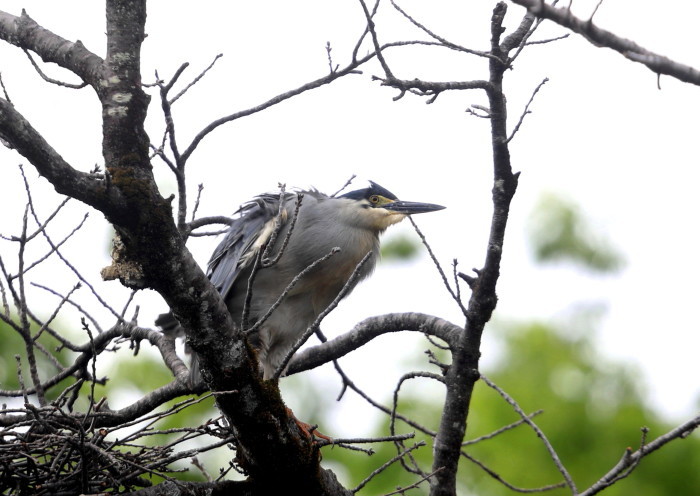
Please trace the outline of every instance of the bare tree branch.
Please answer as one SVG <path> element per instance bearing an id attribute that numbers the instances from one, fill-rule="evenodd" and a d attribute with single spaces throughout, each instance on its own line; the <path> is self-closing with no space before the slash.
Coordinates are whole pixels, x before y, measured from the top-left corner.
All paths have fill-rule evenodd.
<path id="1" fill-rule="evenodd" d="M 614 50 L 631 60 L 643 64 L 655 73 L 668 75 L 681 81 L 700 86 L 700 71 L 690 66 L 676 62 L 666 57 L 647 50 L 631 40 L 620 37 L 609 31 L 600 28 L 593 24 L 592 19 L 583 20 L 573 15 L 570 9 L 562 7 L 558 8 L 548 4 L 541 0 L 511 0 L 516 4 L 523 6 L 536 16 L 548 19 L 584 37 L 595 46 L 606 47 Z"/>
<path id="2" fill-rule="evenodd" d="M 372 339 L 385 333 L 404 331 L 404 330 L 424 333 L 435 336 L 449 343 L 454 343 L 462 333 L 463 329 L 440 318 L 418 313 L 397 313 L 383 315 L 366 319 L 359 323 L 350 331 L 326 343 L 308 348 L 294 356 L 290 362 L 287 371 L 287 375 L 291 375 L 320 366 L 322 364 L 327 363 L 361 347 Z"/>
<path id="3" fill-rule="evenodd" d="M 98 208 L 108 209 L 108 203 L 121 204 L 121 198 L 117 191 L 113 190 L 106 191 L 102 182 L 92 174 L 79 171 L 75 169 L 63 159 L 13 106 L 4 99 L 0 99 L 0 137 L 7 142 L 35 166 L 39 173 L 51 182 L 58 192 L 72 197 Z"/>
<path id="4" fill-rule="evenodd" d="M 372 58 L 374 54 L 371 54 L 354 63 L 314 81 L 305 84 L 297 88 L 278 95 L 254 107 L 234 113 L 218 119 L 208 125 L 198 133 L 187 148 L 182 154 L 182 160 L 186 162 L 202 140 L 210 133 L 222 125 L 246 116 L 254 114 L 307 91 L 326 85 L 346 75 L 356 73 L 357 68 L 368 60 Z"/>
<path id="5" fill-rule="evenodd" d="M 577 487 L 542 432 L 508 395 L 502 394 L 521 415 L 521 420 L 472 441 L 464 440 L 474 385 L 478 379 L 481 336 L 494 310 L 507 221 L 519 177 L 511 165 L 509 142 L 523 123 L 540 83 L 509 136 L 503 80 L 514 59 L 526 48 L 543 18 L 551 19 L 597 43 L 601 39 L 612 48 L 658 72 L 697 78 L 696 71 L 654 54 L 570 15 L 557 21 L 564 10 L 542 1 L 513 0 L 529 9 L 514 31 L 505 33 L 506 3 L 500 2 L 492 12 L 490 48 L 484 52 L 459 45 L 434 32 L 391 0 L 394 10 L 430 39 L 379 42 L 389 36 L 379 29 L 379 1 L 358 0 L 366 22 L 348 64 L 341 68 L 332 58 L 330 41 L 325 47 L 329 74 L 246 109 L 221 117 L 200 130 L 182 152 L 171 106 L 213 67 L 220 55 L 174 97 L 169 96 L 189 65 L 183 63 L 169 80 L 146 85 L 141 80 L 141 45 L 145 38 L 146 0 L 106 0 L 107 43 L 105 59 L 38 26 L 25 12 L 19 18 L 0 12 L 0 38 L 25 51 L 42 78 L 57 83 L 41 72 L 30 51 L 73 72 L 94 90 L 101 102 L 105 172 L 82 173 L 63 160 L 12 104 L 4 88 L 0 104 L 0 139 L 25 157 L 61 193 L 74 197 L 102 212 L 117 230 L 112 266 L 106 274 L 133 289 L 124 304 L 103 299 L 64 255 L 47 228 L 65 202 L 44 221 L 37 215 L 30 195 L 19 235 L 1 237 L 18 248 L 18 269 L 9 269 L 0 256 L 1 321 L 25 340 L 22 355 L 17 357 L 19 385 L 0 391 L 0 395 L 16 398 L 0 415 L 0 438 L 21 451 L 20 456 L 0 452 L 0 465 L 13 481 L 29 477 L 50 494 L 89 494 L 114 486 L 138 494 L 242 494 L 250 496 L 283 492 L 292 481 L 303 494 L 349 495 L 331 471 L 319 467 L 319 448 L 335 444 L 371 454 L 372 449 L 346 444 L 393 440 L 399 454 L 370 474 L 353 492 L 397 461 L 417 477 L 391 494 L 402 494 L 428 481 L 431 496 L 456 496 L 459 460 L 467 458 L 496 480 L 517 492 L 537 492 L 563 486 L 559 484 L 530 489 L 515 486 L 465 451 L 465 445 L 491 438 L 521 424 L 529 424 L 544 441 L 573 495 Z M 185 166 L 200 143 L 217 128 L 353 73 L 376 56 L 381 70 L 374 79 L 399 91 L 396 100 L 408 93 L 426 97 L 429 104 L 445 91 L 480 89 L 486 93 L 489 107 L 472 105 L 491 125 L 493 159 L 492 220 L 483 266 L 471 277 L 458 272 L 455 259 L 450 283 L 424 239 L 450 293 L 465 314 L 462 327 L 433 316 L 416 313 L 390 314 L 369 318 L 329 342 L 321 332 L 319 323 L 352 285 L 352 280 L 290 351 L 274 375 L 291 375 L 332 361 L 342 381 L 340 396 L 351 389 L 388 417 L 392 434 L 399 420 L 434 440 L 430 469 L 401 442 L 412 435 L 316 442 L 303 436 L 285 408 L 275 381 L 262 381 L 245 329 L 236 328 L 224 302 L 185 247 L 185 240 L 200 226 L 231 223 L 224 215 L 197 219 L 199 194 L 189 223 Z M 398 379 L 391 408 L 374 401 L 345 374 L 337 360 L 386 332 L 421 332 L 451 360 L 429 349 L 427 361 L 438 372 L 411 372 Z M 176 379 L 113 412 L 96 386 L 108 380 L 97 376 L 97 356 L 128 344 L 135 356 L 146 341 L 157 348 L 161 360 Z M 400 78 L 387 57 L 393 50 L 415 47 L 438 47 L 489 61 L 489 78 L 442 81 Z M 136 325 L 140 307 L 133 294 L 140 288 L 152 288 L 162 295 L 188 336 L 188 345 L 203 359 L 205 384 L 194 391 L 189 386 L 187 368 L 176 352 L 174 337 Z M 419 376 L 442 382 L 447 392 L 437 431 L 397 412 L 399 391 L 405 381 Z M 28 280 L 28 271 L 48 258 L 28 254 L 29 243 L 42 238 L 81 281 L 62 293 Z M 700 416 L 649 443 L 644 433 L 639 451 L 627 450 L 618 464 L 582 494 L 595 494 L 633 472 L 643 457 L 674 439 L 683 438 L 700 425 Z M 228 468 L 204 483 L 179 482 L 173 463 L 211 449 L 235 450 Z M 212 396 L 223 415 L 198 427 L 157 428 L 160 421 Z M 68 304 L 80 310 L 87 341 L 76 345 L 50 326 Z M 158 87 L 166 130 L 152 145 L 144 125 L 149 99 L 147 87 Z M 178 180 L 178 201 L 174 223 L 172 198 L 162 198 L 154 178 L 151 161 L 160 157 Z M 78 303 L 76 289 L 84 283 L 117 321 L 103 326 Z M 49 318 L 36 316 L 28 304 L 30 284 L 59 297 L 48 309 Z M 59 348 L 75 352 L 70 366 L 38 340 L 55 339 Z M 164 403 L 206 389 L 214 391 L 197 399 L 189 397 L 162 411 Z M 323 344 L 294 353 L 314 331 Z M 221 480 L 231 469 L 242 473 L 248 480 L 232 483 Z M 278 258 L 261 249 L 257 264 L 274 264 Z M 202 448 L 181 447 L 202 437 L 215 439 Z M 472 289 L 468 304 L 463 303 L 459 277 Z M 168 435 L 162 442 L 142 444 L 141 439 Z M 150 488 L 152 474 L 166 481 Z M 360 58 L 357 52 L 368 44 L 370 53 Z M 49 358 L 49 374 L 44 367 L 43 354 Z"/>
<path id="6" fill-rule="evenodd" d="M 92 86 L 94 90 L 99 91 L 100 81 L 104 80 L 103 61 L 100 57 L 91 52 L 79 41 L 71 42 L 40 26 L 23 11 L 20 17 L 14 16 L 0 10 L 0 39 L 18 47 L 33 51 L 39 55 L 46 62 L 52 62 L 74 73 Z"/>
<path id="7" fill-rule="evenodd" d="M 467 309 L 467 322 L 465 331 L 453 348 L 453 360 L 445 377 L 447 395 L 434 450 L 433 470 L 442 467 L 446 469 L 436 474 L 437 482 L 432 487 L 431 496 L 453 496 L 456 492 L 456 475 L 469 407 L 474 385 L 479 376 L 478 369 L 481 339 L 484 327 L 496 305 L 496 284 L 500 274 L 500 266 L 506 227 L 511 200 L 517 187 L 517 175 L 512 172 L 507 136 L 506 118 L 507 114 L 506 100 L 502 88 L 504 74 L 507 68 L 508 53 L 503 48 L 517 47 L 523 37 L 527 35 L 534 20 L 531 16 L 525 16 L 514 33 L 520 33 L 507 38 L 508 42 L 501 46 L 501 36 L 504 32 L 503 23 L 507 8 L 505 3 L 499 2 L 494 9 L 491 21 L 491 53 L 494 57 L 489 59 L 489 82 L 485 87 L 489 102 L 493 157 L 493 168 L 494 186 L 492 190 L 493 213 L 484 266 L 478 273 L 478 278 L 470 284 L 472 292 Z"/>
<path id="8" fill-rule="evenodd" d="M 209 217 L 204 217 L 193 220 L 188 224 L 189 229 L 192 230 L 208 225 L 217 224 L 230 225 L 232 221 L 231 217 L 223 216 L 213 216 Z"/>
<path id="9" fill-rule="evenodd" d="M 581 496 L 591 496 L 600 492 L 611 485 L 615 481 L 629 468 L 636 466 L 640 459 L 659 449 L 674 440 L 683 439 L 700 427 L 700 414 L 692 419 L 682 424 L 663 435 L 646 444 L 643 444 L 641 448 L 633 452 L 626 450 L 621 459 L 613 468 L 589 488 L 579 494 Z"/>
<path id="10" fill-rule="evenodd" d="M 87 366 L 88 362 L 110 344 L 115 337 L 125 337 L 135 340 L 146 339 L 161 350 L 164 359 L 172 369 L 181 370 L 180 366 L 175 364 L 179 361 L 170 342 L 159 332 L 152 329 L 120 324 L 106 331 L 96 335 L 93 342 L 89 342 L 76 348 L 81 354 L 76 358 L 73 364 L 54 376 L 41 383 L 41 388 L 45 390 L 50 388 Z M 36 390 L 31 388 L 24 391 L 18 390 L 0 390 L 0 396 L 17 397 L 25 393 L 35 394 Z"/>

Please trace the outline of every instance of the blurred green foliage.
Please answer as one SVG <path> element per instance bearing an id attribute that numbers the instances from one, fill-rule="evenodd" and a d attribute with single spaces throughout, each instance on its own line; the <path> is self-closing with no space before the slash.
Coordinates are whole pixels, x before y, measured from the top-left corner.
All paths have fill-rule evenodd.
<path id="1" fill-rule="evenodd" d="M 381 249 L 381 259 L 384 261 L 392 261 L 409 260 L 416 257 L 419 251 L 420 245 L 415 236 L 412 237 L 406 234 L 397 234 L 399 235 L 388 236 L 382 240 Z"/>
<path id="2" fill-rule="evenodd" d="M 536 260 L 541 263 L 553 262 L 562 260 L 574 263 L 586 269 L 598 272 L 610 272 L 618 270 L 624 265 L 624 257 L 614 248 L 612 244 L 583 214 L 580 208 L 572 201 L 550 193 L 542 196 L 531 214 L 528 227 L 529 238 Z"/>
<path id="3" fill-rule="evenodd" d="M 33 384 L 27 358 L 25 341 L 18 332 L 4 322 L 0 321 L 0 379 L 0 389 L 18 390 L 20 386 L 17 361 L 15 357 L 19 355 L 22 368 L 22 379 L 26 388 L 31 388 Z M 74 354 L 65 348 L 57 349 L 58 342 L 44 331 L 36 340 L 47 353 L 53 355 L 52 359 L 35 349 L 36 368 L 39 377 L 44 380 L 48 377 L 56 374 L 58 370 L 56 362 L 63 367 L 72 362 L 71 358 Z M 48 400 L 54 400 L 64 388 L 75 381 L 71 377 L 62 381 L 58 386 L 47 391 L 46 396 Z M 31 336 L 35 338 L 39 328 L 31 324 L 30 329 Z M 14 319 L 17 324 L 21 326 L 19 319 Z"/>

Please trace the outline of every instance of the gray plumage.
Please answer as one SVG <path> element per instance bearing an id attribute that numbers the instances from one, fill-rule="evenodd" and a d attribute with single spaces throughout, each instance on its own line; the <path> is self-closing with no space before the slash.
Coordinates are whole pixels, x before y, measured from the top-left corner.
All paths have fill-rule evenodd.
<path id="1" fill-rule="evenodd" d="M 258 268 L 254 278 L 247 322 L 248 328 L 258 322 L 278 300 L 289 283 L 303 271 L 337 247 L 340 251 L 321 263 L 303 276 L 258 329 L 248 336 L 257 352 L 264 378 L 271 378 L 297 340 L 338 295 L 362 259 L 371 253 L 349 289 L 371 274 L 379 256 L 379 235 L 389 226 L 411 214 L 442 209 L 439 205 L 399 201 L 391 192 L 371 181 L 370 187 L 335 197 L 330 197 L 316 190 L 304 191 L 295 224 L 278 261 L 270 266 Z M 266 252 L 269 259 L 274 259 L 280 252 L 293 222 L 297 199 L 297 194 L 285 193 L 280 211 L 280 194 L 264 194 L 241 206 L 225 237 L 215 250 L 209 262 L 207 274 L 213 284 L 221 294 L 236 324 L 241 325 L 249 280 L 257 259 L 264 252 L 276 228 L 280 226 L 273 244 Z M 192 368 L 193 378 L 197 374 L 196 365 Z"/>

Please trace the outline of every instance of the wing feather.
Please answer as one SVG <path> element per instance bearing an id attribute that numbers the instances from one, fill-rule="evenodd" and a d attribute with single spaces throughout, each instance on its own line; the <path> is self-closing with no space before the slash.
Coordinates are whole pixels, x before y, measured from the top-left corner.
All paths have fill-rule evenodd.
<path id="1" fill-rule="evenodd" d="M 227 234 L 214 251 L 208 265 L 207 274 L 213 285 L 217 288 L 225 299 L 242 272 L 255 261 L 258 252 L 265 244 L 274 230 L 275 220 L 277 216 L 279 207 L 279 195 L 271 194 L 263 194 L 242 206 L 236 213 L 240 215 L 233 221 Z"/>

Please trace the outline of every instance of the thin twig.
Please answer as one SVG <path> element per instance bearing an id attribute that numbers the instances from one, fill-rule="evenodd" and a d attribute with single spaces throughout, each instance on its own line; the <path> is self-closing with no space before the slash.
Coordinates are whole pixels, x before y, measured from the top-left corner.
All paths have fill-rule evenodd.
<path id="1" fill-rule="evenodd" d="M 86 279 L 82 275 L 62 254 L 57 248 L 45 230 L 41 230 L 42 234 L 47 242 L 54 250 L 56 254 L 63 262 L 78 278 L 78 279 L 90 289 L 92 293 L 102 306 L 118 319 L 120 319 L 119 315 L 99 294 L 91 283 Z M 28 198 L 28 203 L 33 216 L 38 225 L 42 224 L 39 220 L 33 204 L 28 181 L 22 166 L 20 165 L 20 170 L 25 186 Z"/>
<path id="2" fill-rule="evenodd" d="M 594 17 L 598 10 L 601 6 L 604 0 L 599 0 L 599 1 L 591 14 L 591 15 L 588 21 L 592 23 Z"/>
<path id="3" fill-rule="evenodd" d="M 56 216 L 62 209 L 72 198 L 66 197 L 54 210 L 46 219 L 32 234 L 27 236 L 27 241 L 31 241 L 33 239 L 44 230 L 47 226 Z"/>
<path id="4" fill-rule="evenodd" d="M 124 319 L 127 311 L 132 302 L 133 302 L 137 292 L 136 290 L 132 290 L 129 295 L 120 315 L 121 318 Z M 136 311 L 138 312 L 138 305 Z M 135 323 L 134 319 L 131 321 Z"/>
<path id="5" fill-rule="evenodd" d="M 385 414 L 392 415 L 392 409 L 384 406 L 375 401 L 371 398 L 355 384 L 340 366 L 337 360 L 333 360 L 333 364 L 342 381 L 343 386 L 336 400 L 340 401 L 344 393 L 348 388 L 355 392 L 371 406 Z M 437 433 L 396 412 L 394 416 L 413 428 L 434 438 Z M 316 328 L 316 334 L 321 342 L 326 343 L 327 339 L 320 328 Z"/>
<path id="6" fill-rule="evenodd" d="M 332 48 L 329 40 L 326 44 L 326 49 L 330 73 L 332 74 L 338 69 L 338 65 L 334 68 L 331 54 Z"/>
<path id="7" fill-rule="evenodd" d="M 461 301 L 461 290 L 458 278 L 458 272 L 457 268 L 458 264 L 458 261 L 455 257 L 453 260 L 453 280 L 455 285 L 455 289 L 456 295 L 458 300 Z"/>
<path id="8" fill-rule="evenodd" d="M 425 441 L 420 442 L 415 444 L 411 447 L 405 450 L 386 462 L 381 466 L 375 470 L 370 474 L 354 488 L 350 490 L 352 493 L 356 493 L 362 489 L 369 481 L 379 474 L 385 470 L 394 463 L 402 458 L 411 452 L 425 445 Z"/>
<path id="9" fill-rule="evenodd" d="M 264 251 L 260 248 L 255 255 L 250 275 L 249 276 L 247 282 L 245 298 L 241 315 L 241 329 L 245 330 L 248 329 L 250 311 L 253 294 L 253 285 L 258 272 L 261 267 L 261 259 Z"/>
<path id="10" fill-rule="evenodd" d="M 180 77 L 189 66 L 189 62 L 183 62 L 178 68 L 170 79 L 170 80 L 166 85 L 160 78 L 157 70 L 155 71 L 156 81 L 153 86 L 158 86 L 162 87 L 167 94 L 171 90 L 174 85 L 179 79 Z"/>
<path id="11" fill-rule="evenodd" d="M 546 83 L 550 80 L 548 78 L 544 78 L 538 85 L 533 92 L 520 117 L 511 134 L 507 139 L 508 144 L 511 141 L 520 128 L 520 127 L 524 120 L 525 116 L 531 113 L 529 109 L 536 95 L 545 83 Z"/>
<path id="12" fill-rule="evenodd" d="M 417 378 L 428 378 L 436 380 L 444 384 L 445 382 L 444 377 L 433 373 L 425 372 L 411 372 L 403 375 L 399 380 L 393 392 L 393 402 L 390 417 L 390 431 L 392 435 L 396 435 L 395 427 L 396 415 L 398 407 L 398 400 L 400 388 L 406 380 Z"/>
<path id="13" fill-rule="evenodd" d="M 563 482 L 535 488 L 522 488 L 514 485 L 505 480 L 497 473 L 482 462 L 465 452 L 461 450 L 460 455 L 476 465 L 494 479 L 512 491 L 522 493 L 533 493 L 544 492 L 560 488 L 565 487 L 567 483 Z"/>
<path id="14" fill-rule="evenodd" d="M 200 203 L 202 192 L 204 187 L 202 183 L 201 182 L 198 186 L 197 196 L 195 202 L 193 209 L 190 223 L 187 228 L 191 228 L 192 223 L 195 221 L 197 211 L 198 211 Z"/>
<path id="15" fill-rule="evenodd" d="M 647 443 L 647 438 L 649 431 L 649 427 L 644 427 L 640 430 L 642 432 L 639 450 L 640 455 L 631 461 L 629 467 L 614 478 L 610 480 L 609 485 L 612 485 L 621 480 L 629 476 L 637 467 L 641 461 L 643 457 L 645 448 Z M 632 453 L 632 449 L 628 447 L 625 454 L 630 457 Z"/>
<path id="16" fill-rule="evenodd" d="M 0 295 L 2 300 L 3 310 L 3 314 L 2 316 L 4 321 L 7 322 L 11 320 L 10 315 L 10 307 L 7 298 L 6 290 L 1 278 L 0 281 Z M 0 268 L 2 271 L 5 278 L 9 276 L 8 275 L 5 269 L 4 263 L 0 255 Z"/>
<path id="17" fill-rule="evenodd" d="M 357 53 L 353 53 L 353 59 L 348 65 L 332 73 L 293 89 L 275 96 L 255 106 L 216 119 L 199 131 L 182 154 L 183 161 L 187 161 L 197 148 L 204 138 L 220 126 L 238 119 L 252 115 L 306 92 L 331 83 L 349 74 L 363 74 L 358 68 L 377 56 L 377 52 L 371 52 L 357 59 Z M 461 83 L 439 83 L 440 88 L 449 89 L 464 89 L 483 88 L 489 84 L 483 81 Z M 400 41 L 386 43 L 379 48 L 383 51 L 390 48 L 401 47 L 409 45 L 438 45 L 437 43 L 422 41 Z M 404 85 L 408 82 L 399 82 Z M 359 50 L 358 44 L 355 50 Z"/>
<path id="18" fill-rule="evenodd" d="M 181 91 L 174 97 L 168 101 L 170 105 L 171 105 L 181 97 L 206 74 L 223 55 L 221 53 L 216 55 L 213 61 L 196 77 Z"/>
<path id="19" fill-rule="evenodd" d="M 82 315 L 89 319 L 98 331 L 98 333 L 102 333 L 102 329 L 97 320 L 80 305 L 69 298 L 65 301 L 78 310 Z M 62 299 L 66 296 L 57 291 L 38 283 L 32 282 L 31 285 L 48 292 Z M 53 333 L 50 334 L 61 341 L 63 346 L 74 351 L 79 350 L 74 345 L 60 336 Z M 46 330 L 50 332 L 50 329 Z"/>
<path id="20" fill-rule="evenodd" d="M 409 216 L 408 218 L 428 252 L 443 281 L 444 285 L 461 310 L 463 315 L 467 316 L 467 310 L 459 297 L 451 287 L 445 274 L 440 264 L 432 250 L 426 238 L 420 230 L 412 217 Z"/>
<path id="21" fill-rule="evenodd" d="M 523 18 L 517 31 L 520 38 L 515 52 L 512 56 L 508 56 L 507 61 L 507 66 L 512 68 L 512 63 L 516 60 L 528 44 L 528 40 L 537 30 L 544 20 L 540 18 L 535 19 L 535 15 L 528 11 Z M 518 38 L 508 37 L 512 42 L 502 44 L 503 50 L 507 55 L 514 47 L 512 41 Z M 523 36 L 523 29 L 525 33 Z"/>
<path id="22" fill-rule="evenodd" d="M 294 211 L 291 219 L 289 222 L 289 227 L 278 252 L 273 259 L 269 259 L 270 253 L 283 224 L 281 221 L 281 216 L 278 216 L 279 225 L 278 225 L 267 243 L 261 262 L 263 268 L 266 268 L 278 263 L 285 251 L 295 227 L 304 196 L 304 194 L 298 191 Z M 281 208 L 284 206 L 285 202 L 281 200 Z"/>
<path id="23" fill-rule="evenodd" d="M 257 331 L 282 302 L 289 293 L 298 283 L 304 277 L 318 266 L 340 251 L 340 249 L 336 247 L 331 250 L 330 252 L 314 262 L 307 267 L 290 281 L 278 298 L 268 309 L 266 313 L 261 317 L 260 317 L 256 323 L 245 331 L 247 333 L 251 333 Z"/>
<path id="24" fill-rule="evenodd" d="M 488 434 L 463 442 L 461 446 L 467 446 L 479 443 L 479 442 L 491 439 L 507 431 L 515 428 L 526 422 L 522 419 L 517 421 L 500 428 Z M 528 415 L 528 418 L 533 418 L 538 415 L 543 413 L 544 411 L 540 409 Z"/>
<path id="25" fill-rule="evenodd" d="M 167 127 L 163 138 L 163 142 L 160 147 L 156 148 L 153 144 L 149 144 L 149 147 L 152 149 L 153 153 L 150 158 L 153 158 L 153 156 L 158 156 L 168 167 L 173 173 L 177 174 L 178 169 L 174 162 L 165 154 L 164 149 L 164 145 L 168 135 Z"/>
<path id="26" fill-rule="evenodd" d="M 366 36 L 369 32 L 368 26 L 365 24 L 363 31 L 355 45 L 352 54 L 352 60 L 353 65 L 358 63 L 358 54 L 361 46 Z M 375 2 L 371 14 L 372 18 L 375 16 L 379 6 L 381 0 L 375 0 Z"/>
<path id="27" fill-rule="evenodd" d="M 354 286 L 362 268 L 372 255 L 373 251 L 369 251 L 358 263 L 350 277 L 334 300 L 330 303 L 326 309 L 319 314 L 315 320 L 307 329 L 301 337 L 296 341 L 294 345 L 287 353 L 273 375 L 274 380 L 279 378 L 294 354 L 308 339 L 316 330 L 325 317 L 330 313 Z M 340 251 L 340 248 L 336 247 L 332 251 L 314 264 L 319 263 L 325 259 Z"/>
<path id="28" fill-rule="evenodd" d="M 416 20 L 400 7 L 396 4 L 394 0 L 389 0 L 395 9 L 414 25 L 434 39 L 441 45 L 450 49 L 463 52 L 481 57 L 490 58 L 494 58 L 494 55 L 488 52 L 473 50 L 451 42 L 444 38 L 436 34 L 421 23 Z"/>
<path id="29" fill-rule="evenodd" d="M 31 339 L 36 342 L 54 319 L 55 319 L 58 313 L 63 306 L 73 293 L 81 287 L 80 283 L 77 283 L 61 300 L 47 320 L 42 324 L 40 328 L 37 332 Z"/>
<path id="30" fill-rule="evenodd" d="M 378 39 L 373 18 L 374 18 L 374 13 L 370 13 L 364 0 L 359 0 L 366 18 L 367 24 L 367 28 L 372 39 L 376 55 L 382 67 L 387 78 L 393 78 L 393 75 L 385 59 L 380 45 Z"/>
<path id="31" fill-rule="evenodd" d="M 10 104 L 12 105 L 12 102 L 10 98 L 2 78 L 2 74 L 0 71 L 0 88 L 2 88 L 5 100 Z"/>
<path id="32" fill-rule="evenodd" d="M 263 245 L 258 250 L 255 256 L 254 262 L 248 279 L 241 319 L 241 328 L 245 331 L 248 327 L 248 322 L 253 294 L 253 286 L 259 270 L 273 265 L 278 262 L 285 250 L 294 229 L 301 205 L 303 197 L 303 193 L 297 193 L 297 198 L 292 220 L 279 251 L 273 262 L 269 260 L 269 256 L 277 237 L 288 220 L 286 208 L 286 201 L 287 197 L 285 184 L 280 183 L 278 184 L 280 191 L 278 201 L 278 210 L 277 214 L 274 218 L 275 225 L 268 239 L 263 241 Z M 281 301 L 281 296 L 274 306 L 278 306 Z M 267 316 L 272 313 L 269 310 Z"/>
<path id="33" fill-rule="evenodd" d="M 28 316 L 28 306 L 25 288 L 25 270 L 24 266 L 28 219 L 28 212 L 31 207 L 31 199 L 29 195 L 29 190 L 27 185 L 28 202 L 24 212 L 23 219 L 20 246 L 18 253 L 18 267 L 19 299 L 16 303 L 19 311 L 21 324 L 21 330 L 20 334 L 25 344 L 26 357 L 28 362 L 30 374 L 38 400 L 41 406 L 46 406 L 46 400 L 44 390 L 39 375 L 34 348 L 34 342 L 31 336 L 31 329 Z"/>
<path id="34" fill-rule="evenodd" d="M 184 237 L 188 233 L 185 232 L 186 225 L 187 203 L 187 191 L 185 177 L 185 162 L 182 158 L 177 143 L 175 125 L 172 115 L 171 103 L 168 99 L 168 93 L 175 81 L 188 65 L 182 64 L 174 76 L 172 81 L 166 85 L 159 82 L 160 91 L 161 105 L 165 121 L 166 133 L 174 160 L 175 168 L 171 167 L 176 179 L 178 191 L 178 199 L 177 222 L 178 228 Z M 164 152 L 161 152 L 162 156 L 164 156 Z"/>
<path id="35" fill-rule="evenodd" d="M 392 496 L 398 494 L 405 495 L 406 491 L 419 487 L 419 485 L 428 480 L 433 476 L 444 469 L 441 467 L 431 473 L 424 476 L 420 479 L 411 485 L 399 488 L 395 491 L 387 493 L 382 496 Z"/>
<path id="36" fill-rule="evenodd" d="M 81 323 L 88 336 L 90 345 L 90 349 L 92 357 L 92 376 L 90 386 L 90 394 L 88 407 L 85 413 L 85 418 L 83 424 L 87 427 L 89 416 L 93 409 L 95 404 L 96 371 L 96 362 L 98 354 L 95 345 L 92 332 L 86 322 L 84 318 L 81 318 Z"/>
<path id="37" fill-rule="evenodd" d="M 481 373 L 480 377 L 488 386 L 497 391 L 500 396 L 505 399 L 522 419 L 526 423 L 534 430 L 545 446 L 560 473 L 562 474 L 573 495 L 575 496 L 579 493 L 570 474 L 561 461 L 556 451 L 544 433 L 529 417 L 522 409 L 513 398 L 509 396 L 506 392 Z"/>
<path id="38" fill-rule="evenodd" d="M 86 212 L 81 220 L 76 227 L 71 230 L 63 239 L 51 247 L 48 253 L 37 259 L 24 269 L 25 274 L 30 270 L 39 265 L 43 262 L 53 254 L 75 234 L 81 229 L 89 216 L 89 212 Z"/>
<path id="39" fill-rule="evenodd" d="M 24 382 L 22 371 L 21 356 L 16 354 L 15 357 L 16 363 L 17 365 L 18 381 L 25 405 L 29 405 L 28 394 Z"/>
<path id="40" fill-rule="evenodd" d="M 627 449 L 619 462 L 594 484 L 589 488 L 582 492 L 579 496 L 591 496 L 600 492 L 606 488 L 629 467 L 638 463 L 637 460 L 661 448 L 670 442 L 677 439 L 684 439 L 700 427 L 700 413 L 693 418 L 686 422 L 672 429 L 668 432 L 647 443 L 640 450 L 630 453 Z"/>
<path id="41" fill-rule="evenodd" d="M 445 380 L 443 376 L 437 374 L 426 372 L 411 372 L 403 375 L 399 380 L 395 388 L 393 395 L 393 403 L 390 418 L 390 433 L 395 436 L 396 432 L 395 427 L 396 414 L 398 407 L 398 398 L 401 387 L 406 380 L 417 378 L 430 378 L 442 383 L 445 384 Z M 407 455 L 414 467 L 408 467 L 406 460 L 402 457 L 401 462 L 402 466 L 409 472 L 423 476 L 427 476 L 425 472 L 421 470 L 416 460 L 411 455 Z M 399 450 L 405 449 L 405 447 L 401 440 L 395 440 L 395 444 Z"/>
<path id="42" fill-rule="evenodd" d="M 370 405 L 386 415 L 392 415 L 392 409 L 385 406 L 377 402 L 358 387 L 341 368 L 335 359 L 334 365 L 343 382 L 343 389 L 348 388 L 356 393 Z M 429 436 L 434 438 L 437 433 L 407 417 L 396 412 L 394 414 L 396 418 L 402 421 L 411 427 Z"/>
<path id="43" fill-rule="evenodd" d="M 35 61 L 27 49 L 23 49 L 24 53 L 26 54 L 30 61 L 32 65 L 40 76 L 44 80 L 52 84 L 73 89 L 80 89 L 88 85 L 87 81 L 79 84 L 72 83 L 68 83 L 53 79 L 44 74 Z"/>
<path id="44" fill-rule="evenodd" d="M 363 438 L 335 438 L 323 445 L 331 445 L 344 443 L 345 444 L 363 444 L 367 443 L 388 442 L 393 442 L 399 440 L 404 440 L 411 439 L 415 437 L 415 433 L 406 433 L 408 434 L 395 435 L 379 437 Z"/>
<path id="45" fill-rule="evenodd" d="M 533 45 L 546 44 L 558 41 L 569 38 L 570 37 L 570 33 L 565 33 L 565 34 L 558 36 L 550 38 L 539 40 L 532 41 L 528 41 L 524 44 L 527 46 Z"/>
<path id="46" fill-rule="evenodd" d="M 356 177 L 356 175 L 352 174 L 342 187 L 330 196 L 332 198 L 336 197 L 339 194 L 349 186 Z"/>

